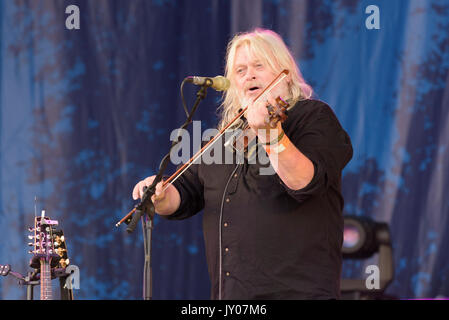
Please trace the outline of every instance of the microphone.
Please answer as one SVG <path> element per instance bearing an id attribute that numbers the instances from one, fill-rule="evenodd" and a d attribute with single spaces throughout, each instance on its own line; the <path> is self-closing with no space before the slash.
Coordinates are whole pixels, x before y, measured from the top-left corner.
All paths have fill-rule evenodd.
<path id="1" fill-rule="evenodd" d="M 196 85 L 200 85 L 202 86 L 204 85 L 212 88 L 218 91 L 224 91 L 228 89 L 230 85 L 230 81 L 226 78 L 222 76 L 217 76 L 213 78 L 205 77 L 194 76 L 190 76 L 186 78 L 188 82 L 190 82 Z"/>

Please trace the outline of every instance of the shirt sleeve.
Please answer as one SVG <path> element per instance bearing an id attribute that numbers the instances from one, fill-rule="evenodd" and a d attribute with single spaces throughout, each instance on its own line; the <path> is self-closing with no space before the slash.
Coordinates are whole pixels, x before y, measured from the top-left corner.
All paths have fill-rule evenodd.
<path id="1" fill-rule="evenodd" d="M 289 116 L 290 123 L 285 131 L 290 140 L 314 165 L 314 175 L 310 183 L 302 189 L 297 190 L 293 190 L 288 187 L 279 179 L 281 183 L 289 194 L 298 201 L 302 202 L 313 196 L 324 192 L 332 185 L 339 186 L 341 178 L 341 173 L 343 169 L 352 157 L 353 151 L 349 136 L 341 126 L 332 109 L 326 104 L 317 100 L 313 100 L 303 105 L 295 106 Z M 293 110 L 298 107 L 304 110 Z"/>
<path id="2" fill-rule="evenodd" d="M 173 186 L 177 189 L 180 195 L 181 201 L 180 206 L 177 211 L 170 215 L 161 217 L 171 220 L 180 220 L 188 218 L 194 215 L 200 211 L 204 208 L 203 184 L 198 176 L 199 164 L 192 164 L 177 180 L 173 182 Z"/>

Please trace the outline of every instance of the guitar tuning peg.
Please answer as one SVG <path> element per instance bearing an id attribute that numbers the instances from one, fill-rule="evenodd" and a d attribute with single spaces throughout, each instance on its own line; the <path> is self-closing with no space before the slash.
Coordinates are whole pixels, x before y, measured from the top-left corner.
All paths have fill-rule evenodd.
<path id="1" fill-rule="evenodd" d="M 58 255 L 62 256 L 63 254 L 63 252 L 67 251 L 67 250 L 60 247 L 55 250 Z"/>
<path id="2" fill-rule="evenodd" d="M 31 232 L 35 231 L 35 228 L 31 227 L 30 228 L 29 226 L 28 231 Z"/>
<path id="3" fill-rule="evenodd" d="M 28 234 L 28 239 L 32 240 L 33 238 L 34 240 L 35 236 L 29 235 Z"/>
<path id="4" fill-rule="evenodd" d="M 29 242 L 28 245 L 29 246 L 35 246 L 38 244 L 36 243 Z"/>
<path id="5" fill-rule="evenodd" d="M 61 259 L 59 263 L 60 263 L 60 266 L 64 268 L 68 266 L 70 262 L 69 259 Z"/>

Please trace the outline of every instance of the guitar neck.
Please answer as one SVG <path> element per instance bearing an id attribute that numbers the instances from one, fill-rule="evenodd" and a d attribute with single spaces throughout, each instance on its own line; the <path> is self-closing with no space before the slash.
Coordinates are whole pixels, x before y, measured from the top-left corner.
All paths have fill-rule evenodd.
<path id="1" fill-rule="evenodd" d="M 51 274 L 51 267 L 49 262 L 44 258 L 40 259 L 41 264 L 40 268 L 41 272 L 40 279 L 41 285 L 40 283 L 41 289 L 41 300 L 52 300 L 52 295 Z"/>

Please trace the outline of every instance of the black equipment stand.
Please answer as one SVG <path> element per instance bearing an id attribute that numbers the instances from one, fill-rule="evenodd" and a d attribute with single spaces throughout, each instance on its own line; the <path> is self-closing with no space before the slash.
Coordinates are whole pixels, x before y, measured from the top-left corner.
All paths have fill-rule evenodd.
<path id="1" fill-rule="evenodd" d="M 34 296 L 34 286 L 40 285 L 40 274 L 37 269 L 32 272 L 28 272 L 26 277 L 18 273 L 11 270 L 11 266 L 9 264 L 5 265 L 0 265 L 0 275 L 5 276 L 10 275 L 19 280 L 18 284 L 22 286 L 24 285 L 27 287 L 26 292 L 27 300 L 33 300 Z M 64 287 L 67 279 L 71 273 L 66 273 L 66 268 L 51 268 L 51 279 L 59 278 L 60 286 L 61 300 L 73 300 L 73 296 L 70 290 Z"/>

